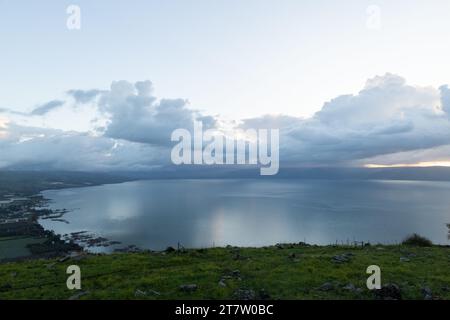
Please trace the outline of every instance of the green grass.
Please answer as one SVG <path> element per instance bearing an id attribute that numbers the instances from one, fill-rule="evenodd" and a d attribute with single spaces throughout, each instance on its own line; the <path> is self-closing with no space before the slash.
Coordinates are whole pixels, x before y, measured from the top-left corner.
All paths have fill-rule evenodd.
<path id="1" fill-rule="evenodd" d="M 36 260 L 4 264 L 0 264 L 0 299 L 66 299 L 77 293 L 66 288 L 66 267 L 73 264 L 79 265 L 82 273 L 82 291 L 88 292 L 80 299 L 231 299 L 235 291 L 240 288 L 253 290 L 257 293 L 264 289 L 272 299 L 374 299 L 373 293 L 366 288 L 366 267 L 374 264 L 380 266 L 382 274 L 382 284 L 395 283 L 400 287 L 403 299 L 423 299 L 422 288 L 429 287 L 435 296 L 445 299 L 450 299 L 450 247 L 438 247 L 372 246 L 361 248 L 302 246 L 298 245 L 281 249 L 275 247 L 261 248 L 216 248 L 168 253 L 138 253 L 103 255 L 90 255 L 78 261 Z M 338 264 L 332 261 L 332 256 L 349 252 L 354 254 L 350 261 Z M 235 270 L 239 270 L 241 279 L 235 277 L 225 280 L 226 288 L 218 284 L 222 276 L 231 274 Z M 184 284 L 196 284 L 199 288 L 191 293 L 180 291 L 179 286 Z M 317 288 L 326 282 L 334 283 L 335 288 L 329 291 L 322 291 Z M 343 289 L 349 282 L 361 290 L 351 291 Z M 144 291 L 146 295 L 136 295 L 137 290 Z M 407 257 L 407 261 L 400 261 L 400 257 Z M 235 258 L 238 249 L 239 259 Z"/>
<path id="2" fill-rule="evenodd" d="M 19 236 L 15 237 L 0 237 L 0 260 L 5 259 L 11 259 L 21 257 L 26 257 L 31 255 L 31 252 L 27 245 L 34 244 L 42 243 L 46 240 L 43 238 L 37 238 L 25 236 Z"/>

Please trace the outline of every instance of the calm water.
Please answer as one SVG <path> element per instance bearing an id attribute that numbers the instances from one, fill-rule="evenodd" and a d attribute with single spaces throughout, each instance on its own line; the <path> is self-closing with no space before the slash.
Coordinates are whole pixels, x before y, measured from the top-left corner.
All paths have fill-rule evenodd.
<path id="1" fill-rule="evenodd" d="M 450 223 L 450 182 L 370 181 L 272 180 L 153 180 L 71 189 L 44 191 L 43 195 L 52 200 L 51 208 L 72 210 L 63 217 L 69 224 L 42 219 L 43 226 L 60 234 L 85 230 L 125 244 L 134 244 L 142 248 L 163 249 L 169 246 L 176 246 L 178 241 L 186 247 L 208 247 L 214 245 L 260 246 L 284 242 L 295 242 L 304 241 L 317 244 L 327 244 L 350 240 L 390 243 L 399 242 L 407 234 L 416 232 L 428 237 L 437 243 L 448 244 L 446 223 Z"/>

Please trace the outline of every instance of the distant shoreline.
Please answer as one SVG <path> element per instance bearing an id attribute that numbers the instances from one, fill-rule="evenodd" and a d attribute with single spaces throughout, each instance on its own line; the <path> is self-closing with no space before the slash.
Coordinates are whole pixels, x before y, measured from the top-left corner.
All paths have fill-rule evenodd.
<path id="1" fill-rule="evenodd" d="M 30 202 L 32 197 L 41 197 L 43 202 L 52 200 L 44 197 L 44 193 L 47 191 L 64 190 L 127 183 L 142 181 L 193 180 L 223 180 L 224 178 L 217 177 L 201 178 L 174 178 L 164 178 L 150 177 L 138 178 L 122 177 L 106 175 L 100 175 L 88 173 L 64 173 L 53 172 L 47 177 L 48 173 L 42 172 L 24 172 L 20 173 L 11 171 L 7 173 L 0 171 L 0 179 L 5 173 L 7 179 L 1 182 L 0 195 L 4 199 L 11 199 L 11 197 L 27 197 Z M 390 181 L 395 183 L 410 182 L 422 183 L 431 182 L 428 180 L 393 180 L 371 179 L 362 181 L 370 181 L 376 182 L 381 181 Z M 100 237 L 95 238 L 83 238 L 91 244 L 102 243 L 109 246 L 111 241 Z M 42 227 L 40 221 L 42 213 L 34 212 L 35 216 L 30 221 L 30 226 L 35 223 Z M 236 180 L 247 179 L 258 181 L 273 181 L 273 179 L 264 179 L 249 177 L 245 178 L 229 177 L 225 180 Z M 299 179 L 305 181 L 327 180 L 332 181 L 361 181 L 360 179 Z M 62 218 L 61 212 L 52 211 L 44 214 L 50 219 L 55 218 L 57 219 Z M 22 218 L 26 217 L 15 212 L 11 211 L 10 213 L 14 219 Z M 281 180 L 294 181 L 298 178 L 284 178 L 280 177 L 275 180 Z M 434 183 L 447 181 L 439 181 L 431 181 Z M 2 203 L 0 207 L 4 207 L 6 203 Z M 33 208 L 36 212 L 40 208 Z M 54 235 L 61 238 L 63 235 Z M 0 218 L 7 218 L 2 215 Z M 70 238 L 65 240 L 70 242 Z M 21 235 L 28 235 L 24 233 Z"/>

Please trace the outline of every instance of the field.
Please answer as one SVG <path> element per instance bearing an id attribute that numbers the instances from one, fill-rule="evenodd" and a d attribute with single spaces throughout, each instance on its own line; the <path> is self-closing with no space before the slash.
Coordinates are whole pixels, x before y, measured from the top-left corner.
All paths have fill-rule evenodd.
<path id="1" fill-rule="evenodd" d="M 366 270 L 369 265 L 378 265 L 381 269 L 381 285 L 396 284 L 402 299 L 450 299 L 450 247 L 371 246 L 359 247 L 310 246 L 299 244 L 259 248 L 237 248 L 231 247 L 176 251 L 114 254 L 110 255 L 86 255 L 66 260 L 35 260 L 0 264 L 0 299 L 208 299 L 371 299 L 380 298 L 380 294 L 366 288 L 367 277 Z M 80 266 L 82 289 L 77 291 L 68 290 L 66 286 L 66 267 L 74 264 Z M 382 298 L 391 298 L 389 293 Z"/>
<path id="2" fill-rule="evenodd" d="M 6 237 L 0 238 L 0 260 L 5 259 L 10 259 L 31 256 L 31 251 L 26 247 L 31 244 L 42 243 L 46 240 L 42 238 L 37 238 L 25 236 L 20 236 L 16 237 Z"/>

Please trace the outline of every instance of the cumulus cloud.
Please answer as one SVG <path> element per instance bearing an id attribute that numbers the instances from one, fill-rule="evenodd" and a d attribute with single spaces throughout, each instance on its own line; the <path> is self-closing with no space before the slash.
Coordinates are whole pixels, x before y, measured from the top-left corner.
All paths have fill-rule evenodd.
<path id="1" fill-rule="evenodd" d="M 364 163 L 364 159 L 369 159 L 377 156 L 379 161 L 383 155 L 396 154 L 409 151 L 431 149 L 450 144 L 450 125 L 448 116 L 449 100 L 448 88 L 417 87 L 408 85 L 404 79 L 396 75 L 388 74 L 368 80 L 364 88 L 356 95 L 346 95 L 340 96 L 324 104 L 323 108 L 310 119 L 288 119 L 277 117 L 267 117 L 246 120 L 246 124 L 252 125 L 259 122 L 259 126 L 271 127 L 275 121 L 281 123 L 281 162 L 300 165 L 347 165 L 355 163 Z"/>
<path id="2" fill-rule="evenodd" d="M 60 114 L 73 116 L 72 106 L 61 100 L 55 100 L 38 107 L 29 113 L 22 113 L 6 126 L 7 120 L 0 119 L 0 148 L 2 152 L 0 159 L 0 167 L 19 168 L 35 168 L 77 170 L 147 170 L 170 163 L 171 132 L 178 128 L 191 128 L 194 120 L 202 121 L 208 129 L 216 125 L 216 119 L 190 108 L 186 99 L 158 99 L 152 95 L 153 90 L 151 81 L 142 81 L 134 83 L 126 81 L 114 81 L 109 90 L 71 90 L 66 93 L 75 100 L 76 110 L 84 110 L 83 116 L 78 116 L 75 121 L 84 120 L 92 130 L 84 131 L 65 130 L 38 126 L 29 124 L 43 123 L 47 124 L 57 122 L 57 127 L 65 123 L 67 128 L 73 120 L 64 118 L 60 119 L 57 112 L 50 112 L 60 108 Z M 9 109 L 3 111 L 11 116 L 13 112 Z M 41 120 L 32 122 L 36 117 Z"/>
<path id="3" fill-rule="evenodd" d="M 27 127 L 12 124 L 8 125 L 8 135 L 0 140 L 0 148 L 2 152 L 0 159 L 0 167 L 27 169 L 41 168 L 53 170 L 146 170 L 151 169 L 158 165 L 166 163 L 167 156 L 164 150 L 137 143 L 119 142 L 106 137 L 96 136 L 89 133 L 72 132 L 43 128 Z"/>
<path id="4" fill-rule="evenodd" d="M 99 105 L 102 111 L 110 115 L 110 121 L 104 133 L 108 137 L 142 143 L 164 146 L 168 146 L 171 144 L 170 137 L 172 131 L 178 128 L 192 129 L 194 120 L 203 121 L 205 128 L 213 128 L 216 124 L 216 119 L 210 116 L 202 115 L 199 111 L 188 108 L 188 101 L 183 99 L 163 99 L 158 101 L 152 94 L 152 84 L 150 81 L 138 82 L 134 84 L 126 81 L 113 82 L 110 90 L 102 94 Z"/>
<path id="5" fill-rule="evenodd" d="M 320 111 L 310 118 L 305 119 L 286 115 L 267 115 L 236 122 L 233 129 L 280 129 L 280 166 L 359 166 L 370 163 L 387 164 L 450 160 L 450 88 L 444 85 L 439 88 L 411 86 L 400 76 L 390 74 L 369 79 L 363 89 L 356 94 L 339 96 L 324 104 Z M 0 118 L 0 167 L 26 168 L 36 166 L 49 169 L 82 170 L 150 170 L 170 163 L 170 150 L 173 144 L 170 140 L 172 131 L 179 128 L 192 129 L 194 119 L 203 122 L 205 128 L 221 129 L 221 118 L 207 115 L 190 107 L 186 99 L 158 99 L 153 93 L 153 87 L 150 81 L 131 82 L 125 81 L 114 81 L 108 90 L 71 90 L 66 93 L 73 98 L 77 110 L 91 110 L 92 117 L 83 120 L 96 124 L 90 131 L 71 131 L 30 125 Z M 72 106 L 60 100 L 54 100 L 35 109 L 27 117 L 42 118 L 44 123 L 58 112 Z"/>

